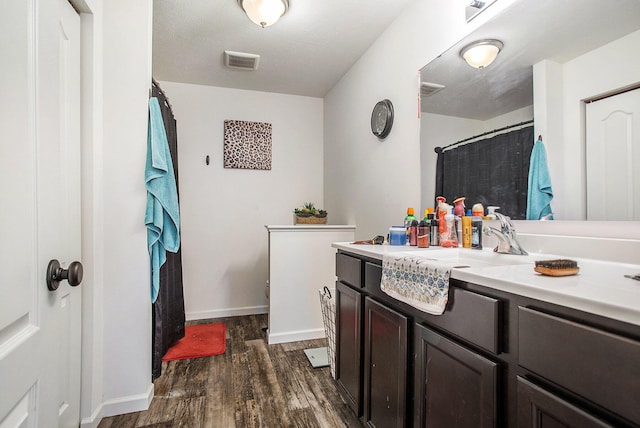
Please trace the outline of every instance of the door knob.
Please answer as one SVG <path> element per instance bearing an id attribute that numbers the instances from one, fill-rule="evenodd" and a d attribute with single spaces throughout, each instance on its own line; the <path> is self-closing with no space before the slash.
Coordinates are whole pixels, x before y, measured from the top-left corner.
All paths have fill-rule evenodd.
<path id="1" fill-rule="evenodd" d="M 72 262 L 67 269 L 61 268 L 59 261 L 54 259 L 48 263 L 46 279 L 48 290 L 55 291 L 59 286 L 60 281 L 67 280 L 70 286 L 79 286 L 83 278 L 83 265 L 78 261 Z"/>

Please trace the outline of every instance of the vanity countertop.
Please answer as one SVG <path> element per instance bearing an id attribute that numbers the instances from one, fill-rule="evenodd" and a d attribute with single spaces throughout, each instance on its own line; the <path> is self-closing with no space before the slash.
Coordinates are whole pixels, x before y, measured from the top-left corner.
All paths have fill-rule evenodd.
<path id="1" fill-rule="evenodd" d="M 406 246 L 376 245 L 356 245 L 349 243 L 332 243 L 333 248 L 379 260 L 385 255 L 408 255 L 447 262 L 447 252 L 463 262 L 466 256 L 470 258 L 481 257 L 477 263 L 458 263 L 469 267 L 455 267 L 456 263 L 452 263 L 451 278 L 576 309 L 640 326 L 640 282 L 623 276 L 640 274 L 640 265 L 598 261 L 590 259 L 570 258 L 577 261 L 580 270 L 577 275 L 562 277 L 550 277 L 536 273 L 533 268 L 535 260 L 548 260 L 568 257 L 556 256 L 549 254 L 531 254 L 523 256 L 493 253 L 491 249 L 486 248 L 481 251 L 461 248 L 451 249 L 440 247 L 422 248 Z M 490 263 L 482 262 L 484 256 Z"/>

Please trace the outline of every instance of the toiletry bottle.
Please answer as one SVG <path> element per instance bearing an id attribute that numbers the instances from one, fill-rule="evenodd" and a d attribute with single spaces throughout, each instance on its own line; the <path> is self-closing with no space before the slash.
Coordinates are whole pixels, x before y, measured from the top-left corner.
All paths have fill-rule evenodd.
<path id="1" fill-rule="evenodd" d="M 438 221 L 440 240 L 440 245 L 444 247 L 444 243 L 447 239 L 446 226 L 446 220 L 445 218 L 447 214 L 447 211 L 441 210 L 438 213 Z"/>
<path id="2" fill-rule="evenodd" d="M 497 206 L 488 206 L 487 208 L 488 212 L 486 218 L 488 220 L 496 220 L 497 218 L 497 216 L 495 216 L 495 211 L 501 208 Z"/>
<path id="3" fill-rule="evenodd" d="M 441 236 L 441 246 L 446 247 L 458 247 L 457 233 L 456 230 L 455 217 L 452 209 L 451 212 L 447 214 L 445 214 L 444 219 L 445 225 L 443 229 L 443 233 Z"/>
<path id="4" fill-rule="evenodd" d="M 411 221 L 410 232 L 410 246 L 417 246 L 418 244 L 418 228 L 419 222 L 415 219 Z"/>
<path id="5" fill-rule="evenodd" d="M 439 246 L 439 230 L 438 221 L 435 217 L 435 213 L 430 213 L 429 212 L 428 217 L 430 221 L 430 246 Z"/>
<path id="6" fill-rule="evenodd" d="M 408 209 L 407 207 L 407 214 L 404 220 L 404 225 L 406 232 L 406 242 L 408 246 L 410 242 L 410 234 L 411 222 L 416 219 L 415 215 L 414 214 L 414 209 L 413 207 L 409 207 Z"/>
<path id="7" fill-rule="evenodd" d="M 418 232 L 417 243 L 419 248 L 428 248 L 430 241 L 430 221 L 426 215 L 425 218 L 421 221 L 418 226 Z"/>
<path id="8" fill-rule="evenodd" d="M 472 216 L 478 216 L 483 217 L 484 215 L 484 208 L 482 204 L 481 203 L 477 203 L 473 205 L 472 210 Z"/>
<path id="9" fill-rule="evenodd" d="M 472 225 L 471 227 L 472 221 L 472 217 L 468 216 L 464 216 L 462 219 L 462 244 L 463 248 L 472 248 Z"/>
<path id="10" fill-rule="evenodd" d="M 460 218 L 464 216 L 465 212 L 465 207 L 464 202 L 466 198 L 464 197 L 460 197 L 454 200 L 454 215 Z"/>
<path id="11" fill-rule="evenodd" d="M 393 226 L 389 228 L 389 244 L 395 246 L 402 246 L 406 245 L 406 229 L 402 226 Z"/>
<path id="12" fill-rule="evenodd" d="M 473 216 L 471 223 L 471 247 L 474 249 L 482 249 L 482 216 Z"/>

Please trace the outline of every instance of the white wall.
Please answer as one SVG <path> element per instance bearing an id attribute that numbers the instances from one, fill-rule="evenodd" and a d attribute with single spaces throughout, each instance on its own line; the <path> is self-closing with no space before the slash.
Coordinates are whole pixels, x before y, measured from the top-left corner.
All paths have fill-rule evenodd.
<path id="1" fill-rule="evenodd" d="M 566 63 L 560 64 L 544 61 L 534 66 L 534 98 L 536 125 L 536 133 L 543 134 L 548 157 L 554 193 L 553 210 L 559 219 L 586 219 L 586 195 L 584 130 L 585 126 L 584 115 L 585 109 L 583 100 L 620 89 L 640 81 L 640 58 L 634 54 L 640 44 L 640 30 L 628 35 Z"/>
<path id="2" fill-rule="evenodd" d="M 437 156 L 434 150 L 437 146 L 442 147 L 466 138 L 516 123 L 533 120 L 533 106 L 528 106 L 484 121 L 448 116 L 426 113 L 422 113 L 420 121 L 421 130 L 420 137 L 421 181 L 421 202 L 422 212 L 429 207 L 433 207 L 435 198 L 435 178 Z"/>
<path id="3" fill-rule="evenodd" d="M 268 224 L 293 224 L 293 209 L 310 201 L 323 208 L 323 99 L 168 82 L 158 82 L 170 100 L 177 123 L 184 293 L 187 319 L 196 319 L 266 312 L 265 283 L 268 278 L 267 263 Z M 271 171 L 257 170 L 225 169 L 223 165 L 223 120 L 241 120 L 272 123 L 272 167 Z M 329 210 L 329 222 L 335 224 L 335 215 Z M 207 167 L 204 159 L 209 154 L 212 163 Z"/>
<path id="4" fill-rule="evenodd" d="M 102 157 L 103 169 L 97 178 L 104 190 L 102 194 L 103 220 L 102 264 L 104 271 L 101 280 L 103 304 L 103 347 L 104 384 L 102 396 L 105 416 L 146 409 L 154 391 L 151 381 L 151 312 L 149 262 L 144 221 L 146 194 L 143 175 L 146 153 L 148 106 L 148 92 L 150 85 L 152 2 L 148 0 L 131 2 L 127 0 L 104 0 L 103 41 L 103 120 Z"/>
<path id="5" fill-rule="evenodd" d="M 365 239 L 385 232 L 390 225 L 401 224 L 408 206 L 419 209 L 421 200 L 420 123 L 418 117 L 418 70 L 428 62 L 514 1 L 502 0 L 493 4 L 470 23 L 466 23 L 464 14 L 465 2 L 445 2 L 434 0 L 417 0 L 389 27 L 325 97 L 325 160 L 324 169 L 325 181 L 324 196 L 327 209 L 338 223 L 357 224 L 356 239 Z M 395 117 L 390 135 L 381 142 L 370 132 L 370 117 L 373 106 L 386 97 L 394 103 Z"/>

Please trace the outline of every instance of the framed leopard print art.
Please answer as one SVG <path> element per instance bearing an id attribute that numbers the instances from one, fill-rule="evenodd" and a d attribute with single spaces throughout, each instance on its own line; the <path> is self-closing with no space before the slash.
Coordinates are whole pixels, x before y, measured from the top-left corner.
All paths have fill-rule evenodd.
<path id="1" fill-rule="evenodd" d="M 224 168 L 246 169 L 267 170 L 271 170 L 272 156 L 272 124 L 268 123 L 233 120 L 224 120 Z"/>

